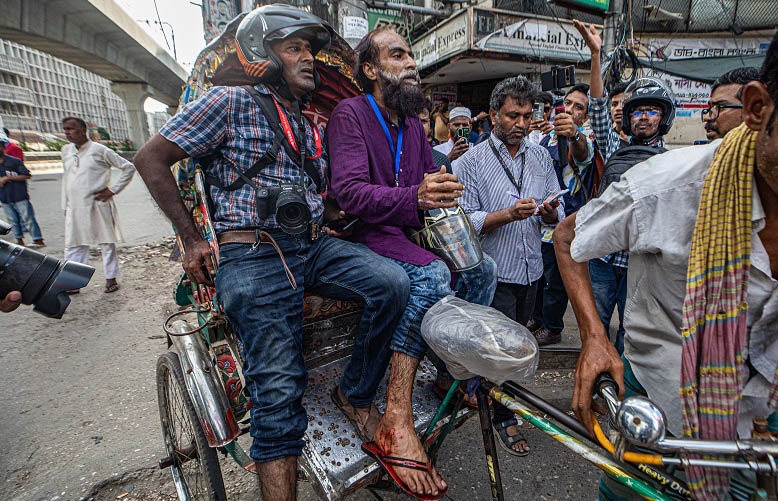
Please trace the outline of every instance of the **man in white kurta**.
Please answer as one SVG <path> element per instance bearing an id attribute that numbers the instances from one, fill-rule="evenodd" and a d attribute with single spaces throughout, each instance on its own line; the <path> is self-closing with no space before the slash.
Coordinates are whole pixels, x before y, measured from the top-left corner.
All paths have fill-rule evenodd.
<path id="1" fill-rule="evenodd" d="M 90 245 L 100 245 L 106 281 L 105 292 L 113 292 L 118 289 L 119 268 L 115 244 L 124 240 L 119 225 L 117 208 L 113 197 L 128 185 L 136 171 L 133 164 L 102 144 L 88 140 L 86 124 L 79 118 L 65 118 L 62 123 L 67 139 L 72 142 L 64 147 L 61 152 L 63 165 L 62 206 L 65 211 L 65 259 L 88 264 Z M 120 170 L 119 178 L 111 184 L 111 166 Z"/>

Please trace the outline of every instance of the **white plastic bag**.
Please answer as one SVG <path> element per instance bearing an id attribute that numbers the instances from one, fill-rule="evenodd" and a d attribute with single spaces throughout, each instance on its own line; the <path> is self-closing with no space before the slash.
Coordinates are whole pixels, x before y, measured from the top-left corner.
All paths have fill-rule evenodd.
<path id="1" fill-rule="evenodd" d="M 466 379 L 478 375 L 498 384 L 508 380 L 521 380 L 533 375 L 537 370 L 539 355 L 537 341 L 528 329 L 493 308 L 470 303 L 453 296 L 447 296 L 431 307 L 423 318 L 421 329 L 422 336 L 431 349 L 445 362 L 447 368 L 456 379 Z"/>

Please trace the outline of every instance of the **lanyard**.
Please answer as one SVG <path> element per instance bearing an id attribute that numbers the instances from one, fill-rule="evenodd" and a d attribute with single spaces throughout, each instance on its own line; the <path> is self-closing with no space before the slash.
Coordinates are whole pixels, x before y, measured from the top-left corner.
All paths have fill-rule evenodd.
<path id="1" fill-rule="evenodd" d="M 399 179 L 400 161 L 402 149 L 403 131 L 403 123 L 401 123 L 398 132 L 398 137 L 397 150 L 393 143 L 389 129 L 372 95 L 367 93 L 367 97 L 376 116 L 383 129 L 385 135 L 388 142 L 394 158 L 395 182 L 395 186 L 399 186 Z"/>
<path id="2" fill-rule="evenodd" d="M 520 174 L 518 183 L 510 170 L 504 161 L 494 143 L 493 142 L 491 137 L 489 137 L 488 141 L 491 148 L 505 172 L 507 176 L 516 189 L 518 194 L 516 195 L 521 196 L 521 192 L 523 181 L 523 176 L 525 164 L 525 156 L 523 151 L 521 156 L 522 162 Z"/>
<path id="3" fill-rule="evenodd" d="M 284 133 L 289 144 L 294 151 L 299 154 L 300 152 L 297 143 L 286 114 L 273 95 L 273 101 L 277 109 L 280 120 Z M 310 157 L 306 157 L 310 160 L 314 160 L 320 157 L 323 153 L 322 146 L 322 142 L 317 126 L 312 126 L 316 148 L 316 152 L 314 156 Z M 305 125 L 300 121 L 301 131 L 305 143 Z"/>

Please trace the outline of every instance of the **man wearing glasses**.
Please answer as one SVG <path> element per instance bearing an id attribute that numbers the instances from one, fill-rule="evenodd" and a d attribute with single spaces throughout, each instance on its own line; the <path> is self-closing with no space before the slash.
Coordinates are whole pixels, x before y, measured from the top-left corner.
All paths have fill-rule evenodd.
<path id="1" fill-rule="evenodd" d="M 754 67 L 742 67 L 730 71 L 720 76 L 713 84 L 711 90 L 710 101 L 707 108 L 703 109 L 701 117 L 703 121 L 708 141 L 712 141 L 723 137 L 728 132 L 741 124 L 743 120 L 742 111 L 741 92 L 746 83 L 759 79 L 759 70 Z"/>

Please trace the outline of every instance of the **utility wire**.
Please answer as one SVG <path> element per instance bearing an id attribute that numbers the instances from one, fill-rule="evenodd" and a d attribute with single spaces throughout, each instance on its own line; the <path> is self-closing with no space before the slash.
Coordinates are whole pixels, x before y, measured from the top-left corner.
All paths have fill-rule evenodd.
<path id="1" fill-rule="evenodd" d="M 157 17 L 159 23 L 160 29 L 162 32 L 168 50 L 171 50 L 170 45 L 168 42 L 162 23 L 157 4 L 157 0 L 153 0 L 154 5 Z"/>

